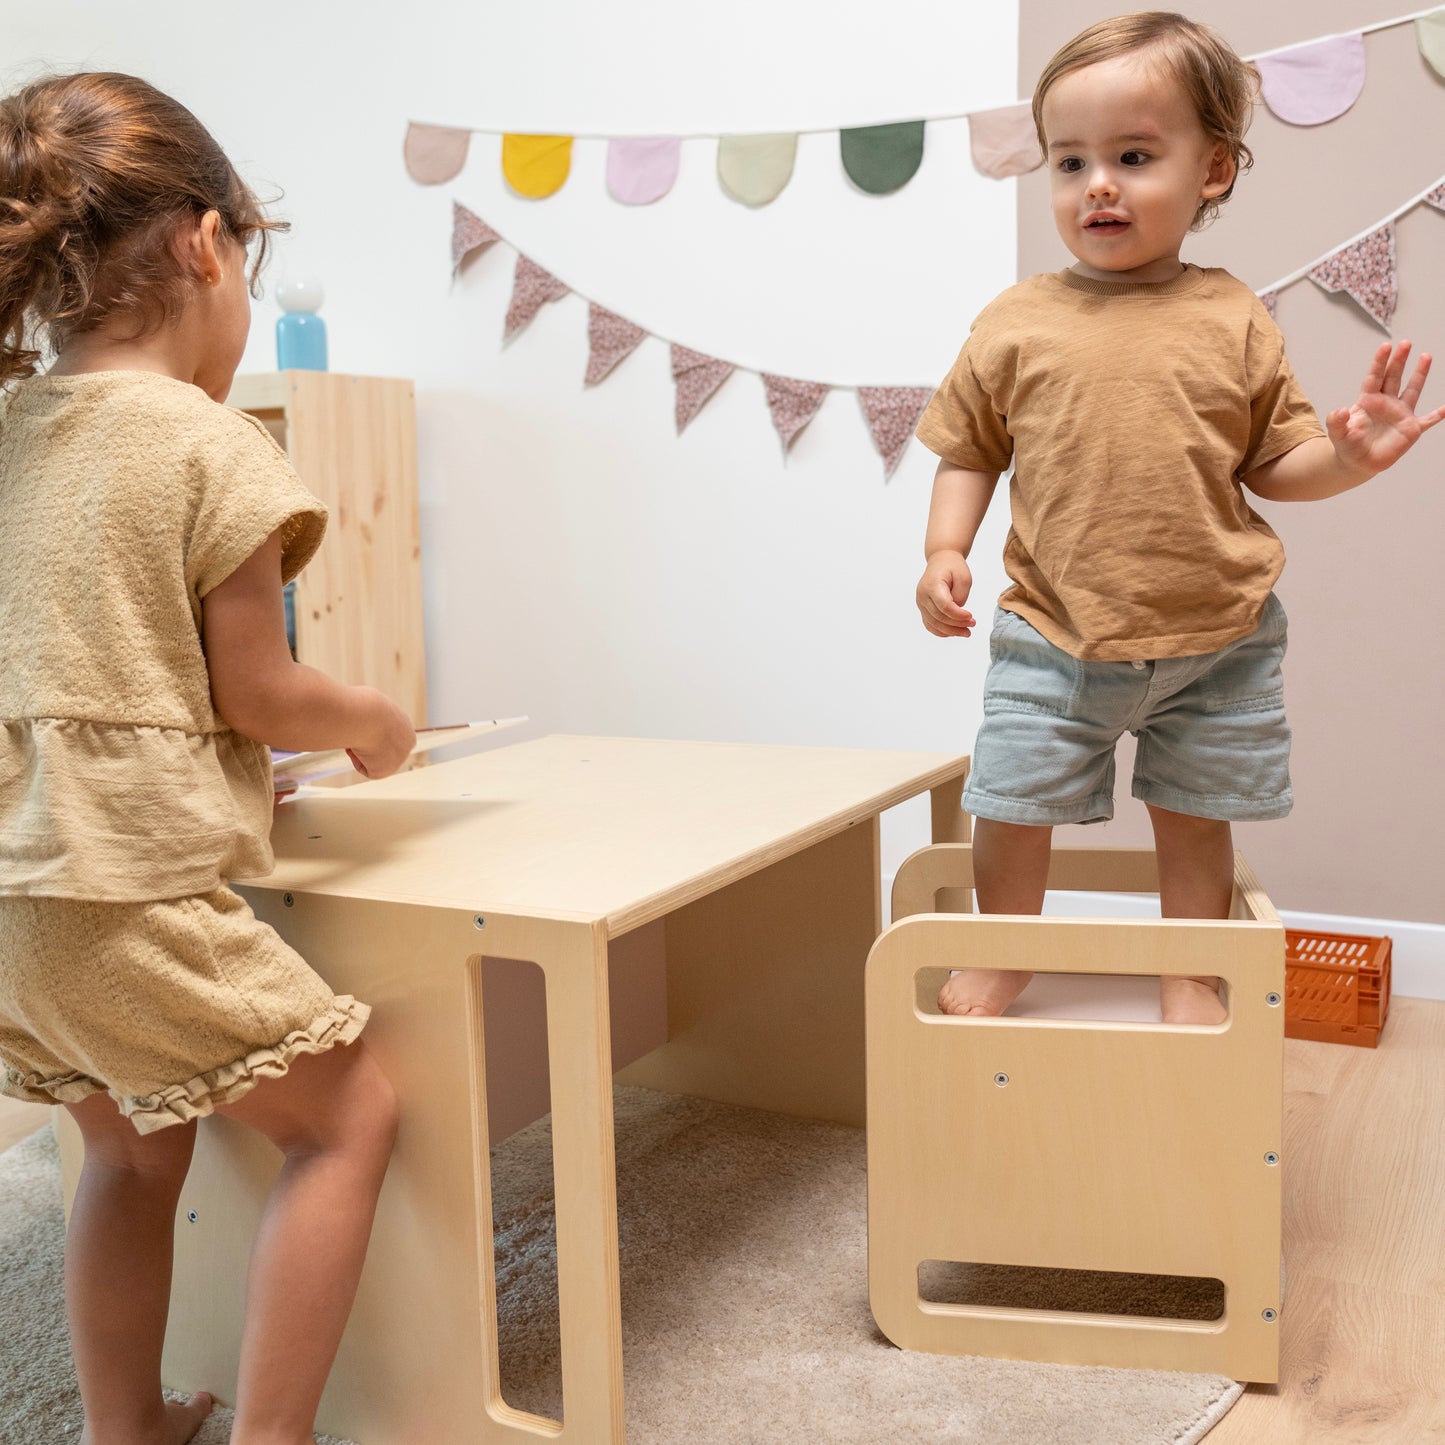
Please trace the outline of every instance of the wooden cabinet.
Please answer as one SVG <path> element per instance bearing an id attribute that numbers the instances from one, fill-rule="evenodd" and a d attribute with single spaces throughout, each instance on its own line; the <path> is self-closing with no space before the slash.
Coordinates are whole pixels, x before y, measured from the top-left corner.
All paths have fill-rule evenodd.
<path id="1" fill-rule="evenodd" d="M 236 377 L 227 404 L 258 417 L 287 452 L 303 482 L 330 510 L 328 529 L 320 550 L 298 580 L 295 603 L 296 657 L 344 682 L 375 686 L 396 700 L 418 726 L 425 724 L 426 694 L 413 383 L 406 380 L 295 370 Z"/>

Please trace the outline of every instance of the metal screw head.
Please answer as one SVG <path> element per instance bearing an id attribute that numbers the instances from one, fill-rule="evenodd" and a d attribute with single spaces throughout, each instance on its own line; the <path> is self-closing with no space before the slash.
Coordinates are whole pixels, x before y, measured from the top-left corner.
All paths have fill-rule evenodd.
<path id="1" fill-rule="evenodd" d="M 193 1224 L 197 1222 L 198 1218 L 198 1213 L 194 1210 L 189 1210 L 187 1216 L 188 1221 Z"/>
<path id="2" fill-rule="evenodd" d="M 1275 1166 L 1279 1164 L 1280 1160 L 1280 1155 L 1274 1151 L 1265 1152 L 1264 1161 L 1268 1166 Z"/>
<path id="3" fill-rule="evenodd" d="M 1269 1007 L 1278 1007 L 1282 1002 L 1282 996 L 1277 992 L 1270 991 L 1266 996 L 1266 1002 Z"/>
<path id="4" fill-rule="evenodd" d="M 1000 1071 L 993 1076 L 993 1080 L 996 1085 L 1000 1087 L 1004 1087 L 1008 1085 L 1010 1081 L 1008 1073 Z"/>
<path id="5" fill-rule="evenodd" d="M 484 928 L 486 925 L 485 917 L 481 915 L 476 915 L 473 920 L 475 928 L 480 929 Z"/>
<path id="6" fill-rule="evenodd" d="M 283 902 L 284 906 L 289 908 L 294 906 L 294 897 L 292 893 L 287 892 L 283 894 Z"/>
<path id="7" fill-rule="evenodd" d="M 1278 1316 L 1277 1310 L 1267 1307 L 1262 1312 L 1262 1319 L 1266 1322 L 1272 1322 L 1276 1320 Z"/>

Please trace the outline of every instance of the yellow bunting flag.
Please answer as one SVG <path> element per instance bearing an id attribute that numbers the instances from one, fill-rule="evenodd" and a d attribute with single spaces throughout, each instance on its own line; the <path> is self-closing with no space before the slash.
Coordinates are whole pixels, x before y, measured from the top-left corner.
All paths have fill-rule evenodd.
<path id="1" fill-rule="evenodd" d="M 502 146 L 502 166 L 505 179 L 516 193 L 531 198 L 544 198 L 557 192 L 566 181 L 570 168 L 573 138 L 569 136 L 509 134 L 504 134 Z"/>

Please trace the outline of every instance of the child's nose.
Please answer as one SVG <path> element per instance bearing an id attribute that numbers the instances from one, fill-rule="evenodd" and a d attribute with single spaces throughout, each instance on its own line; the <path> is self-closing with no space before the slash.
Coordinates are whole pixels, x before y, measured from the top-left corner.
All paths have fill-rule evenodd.
<path id="1" fill-rule="evenodd" d="M 1112 171 L 1106 168 L 1100 167 L 1091 172 L 1088 182 L 1088 194 L 1090 198 L 1096 198 L 1117 195 L 1117 186 Z"/>

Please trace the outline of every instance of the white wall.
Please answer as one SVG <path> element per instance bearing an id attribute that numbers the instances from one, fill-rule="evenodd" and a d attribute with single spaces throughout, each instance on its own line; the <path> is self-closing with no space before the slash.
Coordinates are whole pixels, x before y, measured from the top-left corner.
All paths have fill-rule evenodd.
<path id="1" fill-rule="evenodd" d="M 912 603 L 933 461 L 916 443 L 888 486 L 852 393 L 831 394 L 784 466 L 756 375 L 735 374 L 681 439 L 674 437 L 667 347 L 649 340 L 599 388 L 585 393 L 586 303 L 574 297 L 549 307 L 505 353 L 499 344 L 514 255 L 496 246 L 451 285 L 448 249 L 454 195 L 575 287 L 650 329 L 716 355 L 808 379 L 932 385 L 949 365 L 974 313 L 1015 276 L 1014 184 L 978 177 L 968 159 L 966 122 L 930 126 L 921 172 L 894 198 L 864 197 L 845 181 L 834 135 L 804 136 L 792 185 L 773 206 L 750 212 L 720 193 L 711 141 L 689 142 L 675 192 L 651 208 L 624 208 L 604 193 L 602 141 L 578 142 L 568 185 L 549 201 L 516 198 L 500 179 L 498 137 L 474 136 L 468 168 L 450 185 L 420 188 L 403 171 L 401 146 L 407 120 L 562 132 L 707 133 L 866 123 L 1008 103 L 1015 99 L 1017 5 L 900 0 L 883 7 L 800 0 L 630 0 L 455 4 L 307 3 L 208 8 L 161 0 L 6 0 L 0 32 L 0 76 L 9 88 L 45 68 L 116 68 L 141 74 L 191 106 L 258 188 L 286 191 L 280 209 L 295 225 L 267 279 L 309 268 L 324 278 L 333 369 L 417 379 L 431 707 L 433 719 L 528 712 L 532 729 L 908 749 L 968 750 L 977 724 L 986 641 L 942 643 L 924 634 Z M 245 370 L 273 368 L 274 304 L 259 302 Z M 926 840 L 926 812 L 915 806 L 886 836 L 890 860 Z M 999 507 L 978 556 L 998 558 L 1005 524 Z M 997 567 L 978 582 L 985 602 L 1003 585 Z"/>

